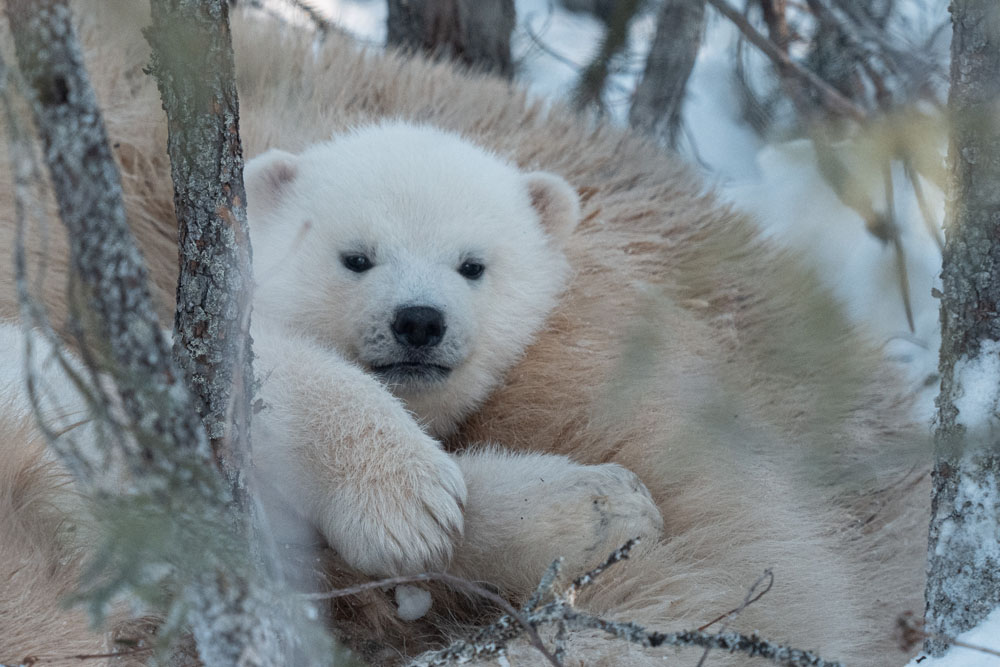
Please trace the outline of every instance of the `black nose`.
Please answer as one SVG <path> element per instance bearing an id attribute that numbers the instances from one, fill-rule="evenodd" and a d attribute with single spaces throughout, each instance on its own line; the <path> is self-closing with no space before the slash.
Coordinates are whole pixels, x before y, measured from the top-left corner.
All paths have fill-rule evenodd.
<path id="1" fill-rule="evenodd" d="M 443 338 L 446 328 L 443 314 L 435 308 L 423 306 L 412 306 L 399 309 L 392 323 L 392 329 L 397 340 L 404 345 L 415 348 L 424 347 L 431 347 L 437 345 Z"/>

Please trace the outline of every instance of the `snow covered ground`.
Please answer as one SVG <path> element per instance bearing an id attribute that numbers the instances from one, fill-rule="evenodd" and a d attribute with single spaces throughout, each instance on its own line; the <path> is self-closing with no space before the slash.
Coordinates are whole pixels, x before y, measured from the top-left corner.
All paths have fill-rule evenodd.
<path id="1" fill-rule="evenodd" d="M 914 332 L 909 331 L 897 276 L 897 256 L 893 249 L 868 234 L 860 217 L 841 203 L 819 175 L 810 143 L 803 140 L 767 145 L 738 117 L 738 104 L 730 72 L 736 29 L 709 9 L 708 29 L 690 81 L 684 112 L 685 133 L 681 151 L 701 169 L 722 196 L 756 219 L 767 236 L 802 253 L 846 305 L 849 313 L 902 369 L 921 401 L 920 408 L 929 421 L 932 412 L 939 339 L 938 306 L 930 291 L 938 282 L 941 252 L 924 226 L 916 202 L 901 173 L 896 173 L 895 209 L 903 227 L 902 240 L 914 314 Z M 564 96 L 574 85 L 579 70 L 597 50 L 604 28 L 596 18 L 567 11 L 550 0 L 517 0 L 518 24 L 512 43 L 521 81 L 539 96 Z M 622 124 L 655 27 L 652 12 L 635 21 L 630 33 L 628 59 L 612 77 L 606 94 L 611 117 Z M 314 0 L 313 4 L 331 20 L 369 44 L 385 43 L 386 0 Z M 924 38 L 947 17 L 947 0 L 906 0 L 898 3 L 904 10 L 894 29 L 915 40 Z M 944 214 L 942 193 L 924 184 L 938 219 Z M 747 52 L 750 74 L 767 66 L 756 53 Z M 946 30 L 936 56 L 947 58 Z M 280 7 L 284 0 L 269 0 L 273 7 Z"/>
<path id="2" fill-rule="evenodd" d="M 927 658 L 921 655 L 916 656 L 906 667 L 997 667 L 1000 663 L 1000 634 L 1000 609 L 996 610 L 977 627 L 959 636 L 958 640 L 963 643 L 980 648 L 991 649 L 994 653 L 990 653 L 980 650 L 958 646 L 953 646 L 942 656 L 938 658 Z"/>

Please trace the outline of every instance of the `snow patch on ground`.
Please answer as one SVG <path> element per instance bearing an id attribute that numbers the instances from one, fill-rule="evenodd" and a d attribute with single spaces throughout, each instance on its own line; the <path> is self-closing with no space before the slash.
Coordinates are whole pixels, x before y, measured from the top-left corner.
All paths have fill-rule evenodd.
<path id="1" fill-rule="evenodd" d="M 906 667 L 1000 667 L 1000 657 L 982 651 L 956 646 L 952 646 L 943 656 L 936 658 L 930 658 L 921 654 L 909 662 Z M 977 627 L 960 635 L 957 639 L 964 643 L 1000 652 L 1000 608 L 993 612 Z"/>

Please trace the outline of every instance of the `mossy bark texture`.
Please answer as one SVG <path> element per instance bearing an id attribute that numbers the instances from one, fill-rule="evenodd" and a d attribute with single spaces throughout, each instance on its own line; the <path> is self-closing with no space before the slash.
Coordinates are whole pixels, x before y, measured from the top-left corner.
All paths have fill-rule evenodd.
<path id="1" fill-rule="evenodd" d="M 251 251 L 246 215 L 242 149 L 239 133 L 239 112 L 227 4 L 224 0 L 153 0 L 151 7 L 152 26 L 145 33 L 152 47 L 151 71 L 157 81 L 168 123 L 168 150 L 171 162 L 179 245 L 179 277 L 174 328 L 174 357 L 194 393 L 216 460 L 225 474 L 241 513 L 248 508 L 245 475 L 248 469 L 250 421 L 253 384 L 251 341 L 249 331 L 252 292 Z"/>
<path id="2" fill-rule="evenodd" d="M 66 0 L 9 0 L 6 7 L 19 62 L 61 218 L 68 230 L 75 287 L 72 297 L 85 299 L 74 307 L 83 358 L 114 379 L 129 435 L 120 442 L 132 473 L 129 493 L 161 500 L 165 508 L 184 505 L 189 513 L 212 515 L 234 500 L 218 475 L 206 431 L 160 327 L 148 290 L 146 267 L 127 226 L 119 174 L 113 161 L 97 100 L 87 78 Z M 286 649 L 293 634 L 280 617 L 280 604 L 253 584 L 247 572 L 229 572 L 209 552 L 199 571 L 181 573 L 194 582 L 178 592 L 187 623 L 195 637 L 202 662 L 207 666 L 289 665 Z M 182 231 L 183 243 L 201 252 L 220 242 L 247 250 L 242 168 L 235 117 L 217 107 L 219 96 L 205 96 L 187 103 L 222 118 L 225 135 L 232 141 L 208 143 L 210 135 L 200 134 L 185 144 L 172 137 L 171 153 L 191 151 L 185 158 L 214 174 L 217 189 L 208 188 L 209 177 L 194 169 L 173 172 L 180 180 L 177 210 L 201 222 L 209 208 L 216 226 Z M 183 271 L 179 296 L 192 301 L 191 292 L 229 304 L 231 286 L 244 287 L 249 278 L 249 254 L 239 272 L 228 258 L 204 257 L 191 250 L 187 275 Z M 202 339 L 244 340 L 232 331 L 246 330 L 241 308 L 249 302 L 238 289 L 236 298 L 247 300 L 227 306 L 213 303 L 184 322 L 195 334 L 193 346 Z M 176 37 L 187 51 L 204 47 L 168 28 L 164 38 Z M 234 357 L 241 372 L 235 383 L 246 382 L 242 369 L 249 366 L 250 356 Z M 200 370 L 179 354 L 185 372 L 192 376 Z M 198 260 L 213 264 L 214 272 L 198 273 Z M 194 346 L 199 364 L 212 354 Z M 196 78 L 213 82 L 213 72 L 199 71 Z M 218 153 L 208 157 L 191 147 L 204 140 L 203 151 Z M 207 3 L 193 2 L 191 7 L 211 11 Z M 219 32 L 220 22 L 204 29 Z M 192 77 L 192 70 L 182 70 L 181 77 Z M 217 327 L 214 319 L 230 320 Z"/>
<path id="3" fill-rule="evenodd" d="M 193 409 L 182 377 L 175 369 L 148 290 L 145 264 L 127 226 L 119 173 L 112 157 L 100 111 L 85 71 L 66 0 L 11 0 L 6 6 L 21 73 L 26 83 L 36 128 L 42 140 L 44 155 L 60 216 L 68 231 L 74 276 L 78 284 L 73 296 L 82 295 L 86 300 L 82 305 L 81 348 L 96 351 L 100 370 L 113 375 L 124 411 L 135 428 L 137 452 L 129 460 L 132 472 L 148 491 L 171 490 L 178 481 L 176 459 L 200 459 L 211 467 L 211 454 L 201 421 Z"/>
<path id="4" fill-rule="evenodd" d="M 995 377 L 1000 349 L 1000 163 L 1000 4 L 993 0 L 954 0 L 951 6 L 953 25 L 950 106 L 953 125 L 950 148 L 951 190 L 943 260 L 941 310 L 942 342 L 940 362 L 941 386 L 938 404 L 926 598 L 927 631 L 953 637 L 971 628 L 1000 605 L 1000 543 L 997 538 L 1000 513 L 1000 424 L 997 413 L 1000 376 Z M 938 655 L 948 646 L 942 639 L 929 639 L 925 648 Z"/>

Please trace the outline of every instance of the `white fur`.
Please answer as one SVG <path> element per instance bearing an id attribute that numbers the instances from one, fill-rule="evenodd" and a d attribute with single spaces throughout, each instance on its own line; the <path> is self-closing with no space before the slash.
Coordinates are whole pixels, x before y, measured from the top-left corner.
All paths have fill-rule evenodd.
<path id="1" fill-rule="evenodd" d="M 486 449 L 453 460 L 430 435 L 445 436 L 486 398 L 521 355 L 554 306 L 569 274 L 560 244 L 580 219 L 576 195 L 561 177 L 539 171 L 527 174 L 456 136 L 436 129 L 397 123 L 363 128 L 295 155 L 272 149 L 248 164 L 246 181 L 257 285 L 253 330 L 265 405 L 256 425 L 257 461 L 267 485 L 315 527 L 349 564 L 370 574 L 393 574 L 445 567 L 463 530 L 463 503 L 476 525 L 469 524 L 455 568 L 513 591 L 529 588 L 553 558 L 562 555 L 581 567 L 634 535 L 659 535 L 661 518 L 641 483 L 621 466 L 584 467 L 558 456 L 517 456 Z M 451 369 L 446 379 L 381 381 L 370 371 L 405 354 L 390 328 L 394 312 L 404 306 L 434 307 L 444 314 L 444 338 L 429 353 L 433 362 Z M 343 265 L 344 254 L 364 254 L 373 268 L 358 274 Z M 458 270 L 468 260 L 487 267 L 479 279 L 465 278 Z M 502 544 L 507 555 L 500 567 L 494 552 Z"/>
<path id="2" fill-rule="evenodd" d="M 401 585 L 396 587 L 394 591 L 397 604 L 397 612 L 400 618 L 407 621 L 412 621 L 420 618 L 425 615 L 431 606 L 432 602 L 430 593 L 426 590 L 410 585 Z"/>
<path id="3" fill-rule="evenodd" d="M 598 562 L 628 540 L 637 537 L 643 539 L 636 555 L 655 544 L 663 528 L 663 520 L 644 485 L 632 472 L 617 464 L 581 465 L 563 456 L 540 454 L 515 454 L 495 448 L 472 450 L 460 456 L 459 463 L 469 488 L 469 496 L 466 506 L 466 530 L 453 568 L 457 574 L 503 586 L 513 595 L 532 590 L 554 559 L 563 558 L 565 572 L 580 572 Z"/>

